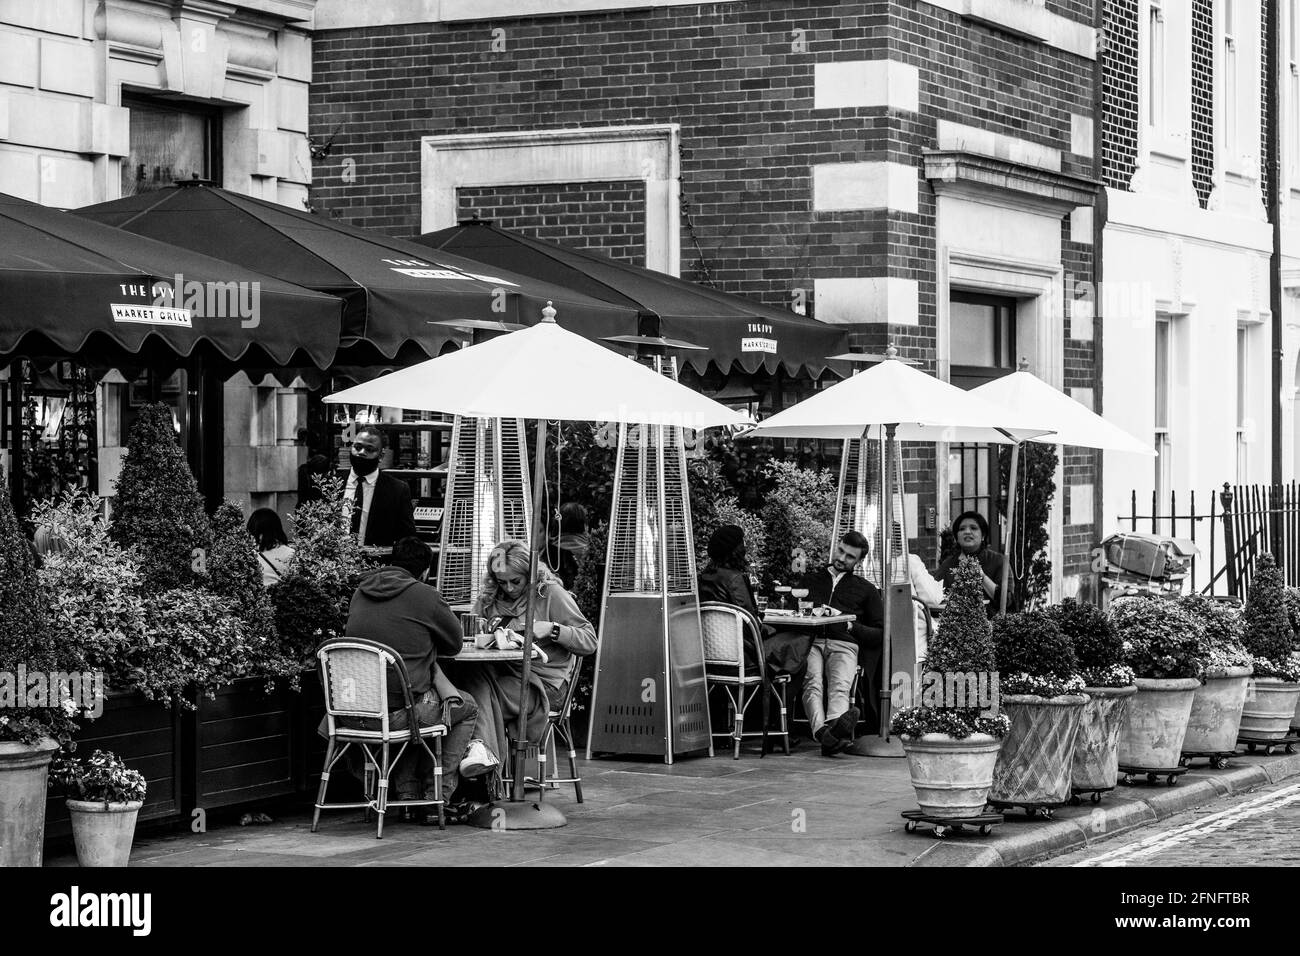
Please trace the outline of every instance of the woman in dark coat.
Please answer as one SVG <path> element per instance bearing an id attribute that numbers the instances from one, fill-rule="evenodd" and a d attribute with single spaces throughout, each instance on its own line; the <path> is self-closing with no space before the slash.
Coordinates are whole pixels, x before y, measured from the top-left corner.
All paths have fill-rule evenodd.
<path id="1" fill-rule="evenodd" d="M 978 561 L 983 572 L 982 582 L 988 603 L 988 611 L 990 618 L 996 614 L 1000 603 L 1001 584 L 1006 560 L 1005 556 L 990 549 L 988 543 L 990 535 L 987 521 L 980 513 L 970 511 L 960 514 L 952 523 L 952 533 L 960 550 L 941 563 L 931 576 L 941 582 L 946 590 L 950 588 L 961 557 L 970 555 Z"/>
<path id="2" fill-rule="evenodd" d="M 709 564 L 698 574 L 699 598 L 701 603 L 711 601 L 729 604 L 746 610 L 759 622 L 764 640 L 772 633 L 772 629 L 762 624 L 762 616 L 758 610 L 748 573 L 748 566 L 743 529 L 735 525 L 723 525 L 714 532 L 708 544 Z M 751 659 L 752 647 L 746 646 L 747 663 L 757 672 L 757 661 Z"/>

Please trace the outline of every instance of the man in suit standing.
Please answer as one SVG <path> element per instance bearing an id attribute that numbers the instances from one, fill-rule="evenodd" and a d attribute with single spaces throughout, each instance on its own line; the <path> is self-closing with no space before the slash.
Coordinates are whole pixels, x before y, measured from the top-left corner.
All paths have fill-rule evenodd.
<path id="1" fill-rule="evenodd" d="M 385 442 L 383 432 L 376 426 L 366 425 L 357 430 L 351 445 L 349 458 L 351 466 L 344 492 L 344 506 L 351 522 L 351 531 L 364 546 L 389 547 L 402 538 L 417 536 L 409 487 L 401 480 L 382 474 L 379 469 L 379 461 Z"/>
<path id="2" fill-rule="evenodd" d="M 850 530 L 837 541 L 832 563 L 805 575 L 800 585 L 809 590 L 809 599 L 815 606 L 828 605 L 838 612 L 856 615 L 856 622 L 824 626 L 812 641 L 808 656 L 802 698 L 814 737 L 820 743 L 823 755 L 829 756 L 845 751 L 852 742 L 859 712 L 850 699 L 850 690 L 860 662 L 870 676 L 883 644 L 883 605 L 880 593 L 871 583 L 855 575 L 854 570 L 867 554 L 869 541 L 861 534 Z"/>

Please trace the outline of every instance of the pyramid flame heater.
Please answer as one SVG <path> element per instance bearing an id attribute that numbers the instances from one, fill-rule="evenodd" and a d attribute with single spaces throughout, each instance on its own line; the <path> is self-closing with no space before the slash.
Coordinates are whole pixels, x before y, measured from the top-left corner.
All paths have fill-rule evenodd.
<path id="1" fill-rule="evenodd" d="M 495 544 L 509 538 L 529 543 L 532 520 L 531 486 L 527 466 L 524 425 L 522 419 L 484 419 L 456 416 L 452 434 L 436 587 L 450 604 L 471 603 L 477 598 L 488 555 Z"/>
<path id="2" fill-rule="evenodd" d="M 712 751 L 683 436 L 679 426 L 620 425 L 613 497 L 587 753 L 662 755 L 668 764 L 678 754 Z M 642 357 L 656 372 L 677 380 L 676 359 L 659 354 Z"/>

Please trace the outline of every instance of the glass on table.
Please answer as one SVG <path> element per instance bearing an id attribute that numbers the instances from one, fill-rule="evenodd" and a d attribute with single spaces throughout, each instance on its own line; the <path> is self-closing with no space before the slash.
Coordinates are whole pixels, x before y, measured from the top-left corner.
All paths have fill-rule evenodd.
<path id="1" fill-rule="evenodd" d="M 777 600 L 780 601 L 782 609 L 789 609 L 789 597 L 793 589 L 791 586 L 777 584 L 774 589 L 777 596 Z"/>
<path id="2" fill-rule="evenodd" d="M 766 614 L 768 605 L 768 599 L 764 596 L 756 596 L 755 601 L 760 618 Z"/>
<path id="3" fill-rule="evenodd" d="M 810 594 L 808 588 L 794 588 L 790 591 L 792 596 L 797 601 L 798 609 L 800 616 L 806 617 L 811 615 L 812 602 L 806 600 Z"/>

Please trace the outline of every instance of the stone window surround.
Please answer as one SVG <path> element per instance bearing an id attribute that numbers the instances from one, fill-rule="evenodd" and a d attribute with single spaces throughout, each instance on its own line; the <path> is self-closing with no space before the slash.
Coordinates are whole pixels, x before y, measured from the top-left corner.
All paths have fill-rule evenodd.
<path id="1" fill-rule="evenodd" d="M 425 136 L 421 138 L 421 233 L 456 225 L 458 220 L 457 189 L 463 186 L 527 185 L 640 180 L 645 183 L 645 267 L 676 276 L 680 276 L 679 183 L 680 124 L 664 124 Z"/>

